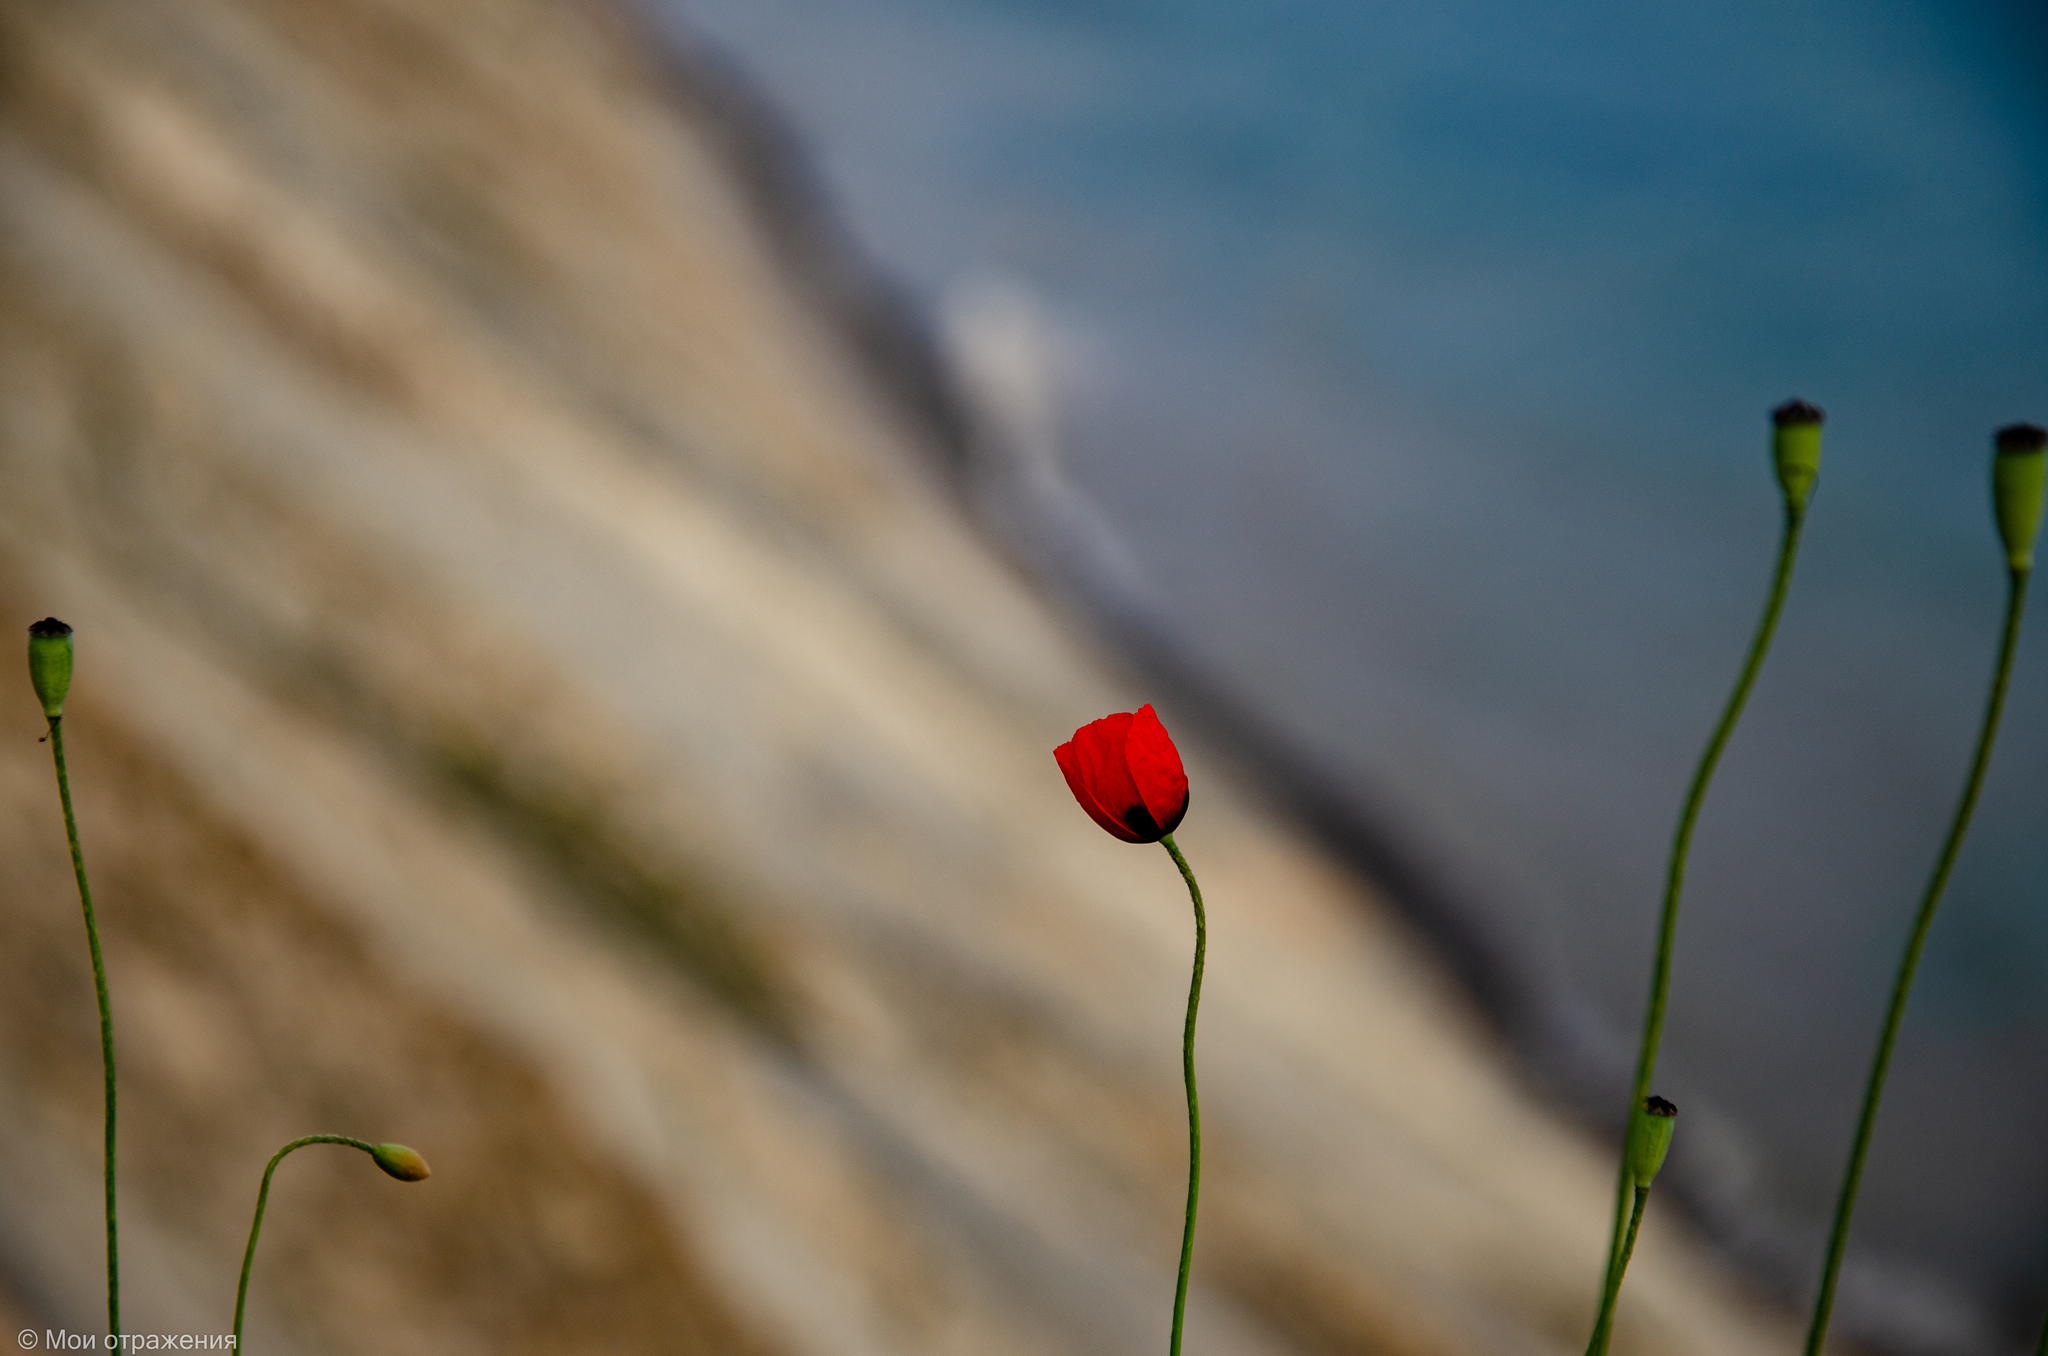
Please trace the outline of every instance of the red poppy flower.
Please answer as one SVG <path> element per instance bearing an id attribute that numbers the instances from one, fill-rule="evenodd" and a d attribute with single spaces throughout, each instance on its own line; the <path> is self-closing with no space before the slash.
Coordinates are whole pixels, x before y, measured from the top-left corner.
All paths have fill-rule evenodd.
<path id="1" fill-rule="evenodd" d="M 1157 842 L 1175 829 L 1186 813 L 1190 789 L 1178 751 L 1149 703 L 1134 713 L 1114 713 L 1078 729 L 1071 740 L 1055 749 L 1055 757 L 1078 803 L 1102 828 L 1121 840 L 1137 843 Z"/>

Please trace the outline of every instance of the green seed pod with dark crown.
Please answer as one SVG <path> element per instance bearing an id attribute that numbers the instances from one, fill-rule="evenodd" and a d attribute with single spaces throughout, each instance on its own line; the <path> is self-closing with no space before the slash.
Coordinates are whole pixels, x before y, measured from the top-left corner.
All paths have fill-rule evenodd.
<path id="1" fill-rule="evenodd" d="M 73 663 L 72 628 L 53 616 L 31 624 L 28 653 L 31 682 L 47 717 L 53 720 L 61 716 L 71 680 Z"/>
<path id="2" fill-rule="evenodd" d="M 1997 431 L 1993 469 L 1994 508 L 2011 569 L 2016 572 L 2030 572 L 2033 561 L 2033 550 L 2043 516 L 2044 485 L 2048 485 L 2048 430 L 2021 422 Z"/>
<path id="3" fill-rule="evenodd" d="M 370 1153 L 377 1166 L 389 1175 L 401 1181 L 414 1182 L 423 1180 L 430 1176 L 431 1170 L 425 1159 L 416 1151 L 407 1146 L 394 1143 L 381 1143 L 371 1147 Z"/>
<path id="4" fill-rule="evenodd" d="M 1788 510 L 1796 515 L 1803 515 L 1810 499 L 1820 466 L 1822 428 L 1826 414 L 1818 407 L 1801 399 L 1792 399 L 1775 408 L 1771 415 L 1774 427 L 1773 454 L 1776 472 Z"/>
<path id="5" fill-rule="evenodd" d="M 1672 1140 L 1677 1109 L 1673 1103 L 1652 1094 L 1631 1115 L 1626 1151 L 1628 1170 L 1638 1188 L 1648 1189 L 1662 1166 Z"/>

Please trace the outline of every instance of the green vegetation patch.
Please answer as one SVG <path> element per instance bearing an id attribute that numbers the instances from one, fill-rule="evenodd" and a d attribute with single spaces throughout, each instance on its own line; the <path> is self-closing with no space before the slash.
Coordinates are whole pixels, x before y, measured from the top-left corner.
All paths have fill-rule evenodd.
<path id="1" fill-rule="evenodd" d="M 596 795 L 560 785 L 537 785 L 513 772 L 497 752 L 472 742 L 451 742 L 438 748 L 435 770 L 446 784 L 479 809 L 592 913 L 653 950 L 692 979 L 746 1023 L 786 1047 L 798 1045 L 795 994 L 767 945 L 750 933 L 713 888 L 653 859 L 616 830 Z"/>

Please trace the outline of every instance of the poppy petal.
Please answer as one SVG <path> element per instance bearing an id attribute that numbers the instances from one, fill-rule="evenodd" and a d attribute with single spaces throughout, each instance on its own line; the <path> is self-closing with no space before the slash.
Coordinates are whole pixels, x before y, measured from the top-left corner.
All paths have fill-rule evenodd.
<path id="1" fill-rule="evenodd" d="M 1111 832 L 1129 842 L 1155 841 L 1160 833 L 1132 776 L 1125 755 L 1128 734 L 1134 717 L 1132 713 L 1112 713 L 1077 730 L 1070 744 L 1081 780 L 1096 807 L 1118 827 Z"/>
<path id="2" fill-rule="evenodd" d="M 1161 836 L 1174 830 L 1185 815 L 1189 801 L 1189 783 L 1178 751 L 1150 703 L 1135 712 L 1126 739 L 1125 759 L 1134 785 L 1139 791 L 1149 815 Z"/>
<path id="3" fill-rule="evenodd" d="M 1107 831 L 1126 842 L 1157 842 L 1167 830 L 1160 828 L 1162 810 L 1176 823 L 1186 807 L 1186 782 L 1170 740 L 1149 706 L 1140 713 L 1114 713 L 1076 730 L 1073 739 L 1055 749 L 1055 755 L 1079 804 Z M 1149 795 L 1135 774 L 1140 766 L 1151 784 Z M 1135 731 L 1139 759 L 1135 765 L 1130 755 Z"/>
<path id="4" fill-rule="evenodd" d="M 1088 815 L 1107 832 L 1125 841 L 1136 842 L 1141 840 L 1099 804 L 1090 787 L 1090 774 L 1076 749 L 1077 741 L 1070 741 L 1055 748 L 1055 757 L 1076 800 Z"/>

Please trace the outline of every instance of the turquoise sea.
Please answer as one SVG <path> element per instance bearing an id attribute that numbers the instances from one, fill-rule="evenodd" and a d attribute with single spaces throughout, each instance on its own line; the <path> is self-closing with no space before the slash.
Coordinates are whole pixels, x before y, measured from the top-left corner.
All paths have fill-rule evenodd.
<path id="1" fill-rule="evenodd" d="M 1370 792 L 1478 900 L 1530 965 L 1558 974 L 1617 1032 L 1636 1025 L 1670 822 L 1761 601 L 1779 526 L 1765 411 L 1795 393 L 1829 409 L 1826 464 L 1780 640 L 1700 826 L 1661 1085 L 1727 1114 L 1769 1200 L 1810 1219 L 1828 1206 L 1894 959 L 1963 774 L 1993 654 L 2005 580 L 1987 505 L 1990 430 L 2048 418 L 2048 11 L 2020 4 L 1883 1 L 1489 4 L 1461 0 L 667 0 L 753 79 L 804 139 L 847 226 L 933 315 L 980 289 L 1025 299 L 1058 357 L 1058 434 L 1068 473 L 1117 530 L 1169 620 L 1232 688 Z M 1931 942 L 1880 1128 L 1853 1247 L 1946 1280 L 2014 1335 L 2034 1329 L 2048 1293 L 2048 598 L 2038 599 L 1982 809 Z"/>

